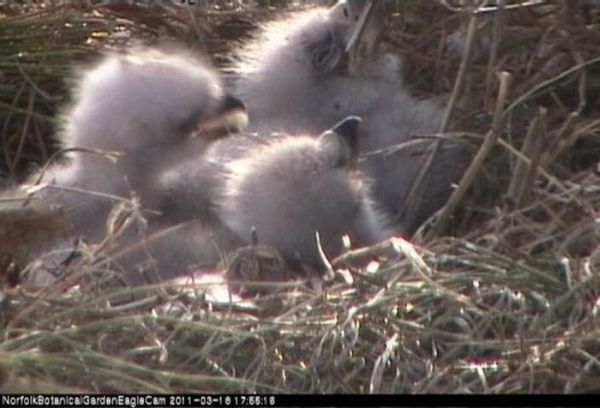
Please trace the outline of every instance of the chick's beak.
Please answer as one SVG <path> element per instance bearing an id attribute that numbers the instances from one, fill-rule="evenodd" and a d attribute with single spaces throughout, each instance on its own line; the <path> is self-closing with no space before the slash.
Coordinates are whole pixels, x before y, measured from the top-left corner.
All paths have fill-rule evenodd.
<path id="1" fill-rule="evenodd" d="M 248 124 L 248 115 L 245 103 L 239 99 L 230 95 L 226 95 L 213 113 L 202 118 L 200 121 L 197 129 L 201 138 L 214 140 L 219 139 L 244 130 Z"/>

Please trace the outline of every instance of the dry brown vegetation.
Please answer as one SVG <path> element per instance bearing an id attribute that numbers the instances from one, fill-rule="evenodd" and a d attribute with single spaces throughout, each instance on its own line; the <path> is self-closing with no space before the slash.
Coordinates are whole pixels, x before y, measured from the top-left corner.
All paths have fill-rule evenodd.
<path id="1" fill-rule="evenodd" d="M 333 277 L 319 293 L 301 281 L 281 284 L 246 306 L 216 304 L 203 294 L 206 284 L 107 289 L 94 280 L 107 266 L 96 252 L 63 269 L 58 283 L 41 290 L 19 285 L 18 272 L 3 256 L 0 302 L 0 390 L 7 392 L 367 392 L 424 393 L 469 392 L 497 393 L 598 392 L 600 388 L 600 263 L 598 214 L 600 210 L 600 7 L 572 1 L 506 1 L 506 9 L 473 10 L 450 0 L 443 2 L 392 1 L 388 44 L 406 57 L 405 75 L 418 95 L 453 94 L 448 107 L 448 129 L 480 149 L 468 173 L 447 206 L 409 242 L 399 239 L 347 253 L 332 262 Z M 21 179 L 32 163 L 44 163 L 52 153 L 52 123 L 58 108 L 65 103 L 65 81 L 74 65 L 91 60 L 102 47 L 119 47 L 133 39 L 153 43 L 174 39 L 210 53 L 218 65 L 226 65 L 236 46 L 260 21 L 285 11 L 236 2 L 206 2 L 205 7 L 148 6 L 75 6 L 67 2 L 48 2 L 45 8 L 0 7 L 0 114 L 3 178 Z M 17 221 L 3 222 L 0 216 L 0 240 L 14 240 L 29 234 L 10 234 Z M 368 267 L 360 267 L 364 259 L 378 259 Z"/>

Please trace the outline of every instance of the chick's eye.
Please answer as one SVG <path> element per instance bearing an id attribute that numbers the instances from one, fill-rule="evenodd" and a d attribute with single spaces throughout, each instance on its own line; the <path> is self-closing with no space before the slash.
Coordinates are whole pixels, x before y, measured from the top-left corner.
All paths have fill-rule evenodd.
<path id="1" fill-rule="evenodd" d="M 344 17 L 347 18 L 349 17 L 348 11 L 346 7 L 344 7 L 343 10 Z"/>

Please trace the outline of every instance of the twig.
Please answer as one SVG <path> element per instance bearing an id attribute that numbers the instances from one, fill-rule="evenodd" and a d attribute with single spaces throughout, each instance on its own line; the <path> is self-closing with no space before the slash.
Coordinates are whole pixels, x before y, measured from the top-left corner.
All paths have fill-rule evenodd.
<path id="1" fill-rule="evenodd" d="M 10 142 L 9 138 L 7 137 L 8 133 L 9 122 L 15 111 L 18 111 L 17 106 L 19 100 L 26 86 L 24 80 L 20 86 L 10 106 L 4 107 L 0 105 L 0 107 L 5 108 L 7 111 L 6 116 L 4 122 L 2 134 L 3 146 L 4 159 L 8 169 L 11 179 L 15 181 L 16 175 L 15 169 L 13 167 L 13 161 L 11 158 L 9 142 Z"/>
<path id="2" fill-rule="evenodd" d="M 336 266 L 343 264 L 351 263 L 363 260 L 374 256 L 393 252 L 391 251 L 395 251 L 394 241 L 391 239 L 389 239 L 368 247 L 355 249 L 347 252 L 335 258 L 331 261 L 331 265 Z"/>
<path id="3" fill-rule="evenodd" d="M 441 212 L 439 218 L 430 231 L 426 236 L 427 240 L 444 233 L 449 219 L 456 209 L 473 182 L 487 156 L 498 139 L 500 135 L 504 117 L 503 111 L 510 87 L 511 74 L 504 71 L 500 73 L 500 83 L 498 96 L 492 124 L 492 128 L 488 133 L 480 149 L 462 178 L 457 189 L 452 194 L 450 198 Z"/>
<path id="4" fill-rule="evenodd" d="M 424 192 L 427 188 L 429 183 L 428 175 L 432 164 L 441 149 L 441 142 L 438 140 L 432 144 L 431 149 L 426 161 L 421 167 L 413 182 L 409 195 L 396 216 L 396 223 L 398 223 L 404 218 L 410 219 L 416 212 Z M 445 110 L 439 133 L 445 133 L 453 111 L 462 90 L 470 60 L 471 52 L 474 40 L 477 30 L 477 17 L 475 13 L 471 11 L 467 32 L 465 50 L 457 76 L 452 93 Z"/>
<path id="5" fill-rule="evenodd" d="M 38 186 L 42 183 L 43 177 L 45 173 L 53 162 L 59 157 L 68 152 L 78 152 L 99 154 L 108 159 L 113 160 L 118 157 L 123 156 L 123 153 L 114 151 L 108 151 L 97 149 L 78 147 L 68 148 L 60 149 L 51 156 L 42 168 L 35 179 L 32 184 L 28 186 L 28 197 L 24 201 L 22 205 L 24 207 L 28 205 L 32 198 L 34 193 L 40 189 L 38 188 L 34 188 L 34 186 Z M 70 189 L 66 187 L 52 185 L 45 185 L 41 187 L 47 187 L 59 189 Z M 74 189 L 73 187 L 72 192 L 79 192 L 83 193 L 94 194 L 94 192 Z M 106 198 L 114 199 L 115 195 Z"/>
<path id="6" fill-rule="evenodd" d="M 36 94 L 35 90 L 31 87 L 28 103 L 27 110 L 27 114 L 21 130 L 21 134 L 17 148 L 13 157 L 13 161 L 10 166 L 13 171 L 15 171 L 20 161 L 22 152 L 25 145 L 25 141 L 27 138 L 27 133 L 29 129 L 31 122 L 32 114 L 34 107 L 36 98 Z"/>
<path id="7" fill-rule="evenodd" d="M 545 135 L 545 121 L 547 114 L 547 109 L 540 107 L 538 116 L 533 119 L 530 125 L 522 147 L 521 151 L 524 156 L 529 158 L 529 162 L 522 161 L 518 161 L 515 167 L 508 189 L 507 196 L 511 198 L 516 206 L 520 207 L 526 202 L 531 190 L 540 161 L 545 144 L 542 142 Z"/>
<path id="8" fill-rule="evenodd" d="M 496 71 L 496 66 L 498 58 L 498 53 L 504 27 L 504 11 L 506 0 L 498 0 L 497 5 L 498 9 L 494 17 L 492 37 L 492 41 L 488 61 L 486 80 L 486 98 L 485 96 L 486 105 L 490 98 L 492 86 L 493 75 Z"/>
<path id="9" fill-rule="evenodd" d="M 527 91 L 517 98 L 506 108 L 505 113 L 508 113 L 543 89 L 551 85 L 559 80 L 587 67 L 595 64 L 600 63 L 600 57 L 596 57 L 587 61 L 584 63 L 576 65 L 543 82 L 531 89 Z"/>
<path id="10" fill-rule="evenodd" d="M 544 152 L 540 161 L 540 167 L 547 168 L 562 151 L 565 146 L 566 141 L 571 137 L 573 128 L 575 122 L 581 115 L 577 112 L 572 112 L 567 118 L 552 140 L 548 149 Z M 572 132 L 569 137 L 566 136 L 568 132 Z"/>

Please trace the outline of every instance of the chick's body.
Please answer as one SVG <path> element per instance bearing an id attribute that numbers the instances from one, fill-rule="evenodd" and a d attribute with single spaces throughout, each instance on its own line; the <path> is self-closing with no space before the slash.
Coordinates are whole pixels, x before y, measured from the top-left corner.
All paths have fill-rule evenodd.
<path id="1" fill-rule="evenodd" d="M 397 55 L 383 51 L 379 45 L 385 14 L 383 2 L 373 1 L 374 10 L 364 29 L 355 54 L 347 52 L 348 43 L 363 7 L 368 2 L 364 0 L 339 1 L 332 9 L 320 9 L 303 12 L 265 26 L 261 34 L 240 52 L 240 62 L 233 68 L 237 75 L 236 91 L 247 104 L 251 120 L 250 129 L 262 134 L 274 132 L 301 133 L 319 133 L 335 122 L 349 115 L 357 115 L 363 118 L 359 148 L 361 155 L 361 168 L 373 181 L 374 198 L 390 217 L 397 220 L 394 226 L 398 232 L 412 233 L 419 225 L 444 203 L 451 190 L 451 186 L 462 174 L 467 153 L 462 145 L 444 141 L 439 159 L 434 164 L 418 212 L 398 216 L 417 173 L 426 158 L 426 153 L 432 139 L 418 137 L 439 132 L 443 116 L 443 105 L 434 99 L 425 100 L 414 97 L 402 79 L 402 61 Z M 402 145 L 408 141 L 413 145 Z"/>
<path id="2" fill-rule="evenodd" d="M 177 230 L 176 222 L 180 222 L 173 213 L 160 180 L 162 174 L 175 165 L 201 156 L 215 138 L 196 131 L 199 121 L 219 115 L 230 101 L 222 89 L 220 75 L 201 60 L 186 53 L 134 49 L 122 55 L 110 55 L 104 58 L 93 68 L 83 71 L 75 87 L 72 107 L 64 113 L 58 137 L 61 147 L 71 150 L 63 163 L 51 165 L 41 177 L 41 183 L 49 185 L 34 195 L 34 206 L 63 208 L 67 213 L 73 226 L 70 236 L 46 243 L 34 251 L 34 256 L 50 252 L 71 252 L 74 239 L 81 238 L 92 243 L 97 242 L 111 232 L 107 230 L 107 223 L 112 210 L 134 197 L 143 221 L 125 233 L 111 254 L 127 280 L 138 282 L 136 265 L 142 259 L 141 250 L 155 261 L 161 273 L 166 275 L 177 273 L 180 265 L 191 260 L 183 256 L 191 254 L 193 250 L 183 250 L 165 231 Z M 181 230 L 191 237 L 204 234 L 203 227 L 195 228 L 182 225 Z M 147 235 L 153 237 L 146 246 Z"/>

